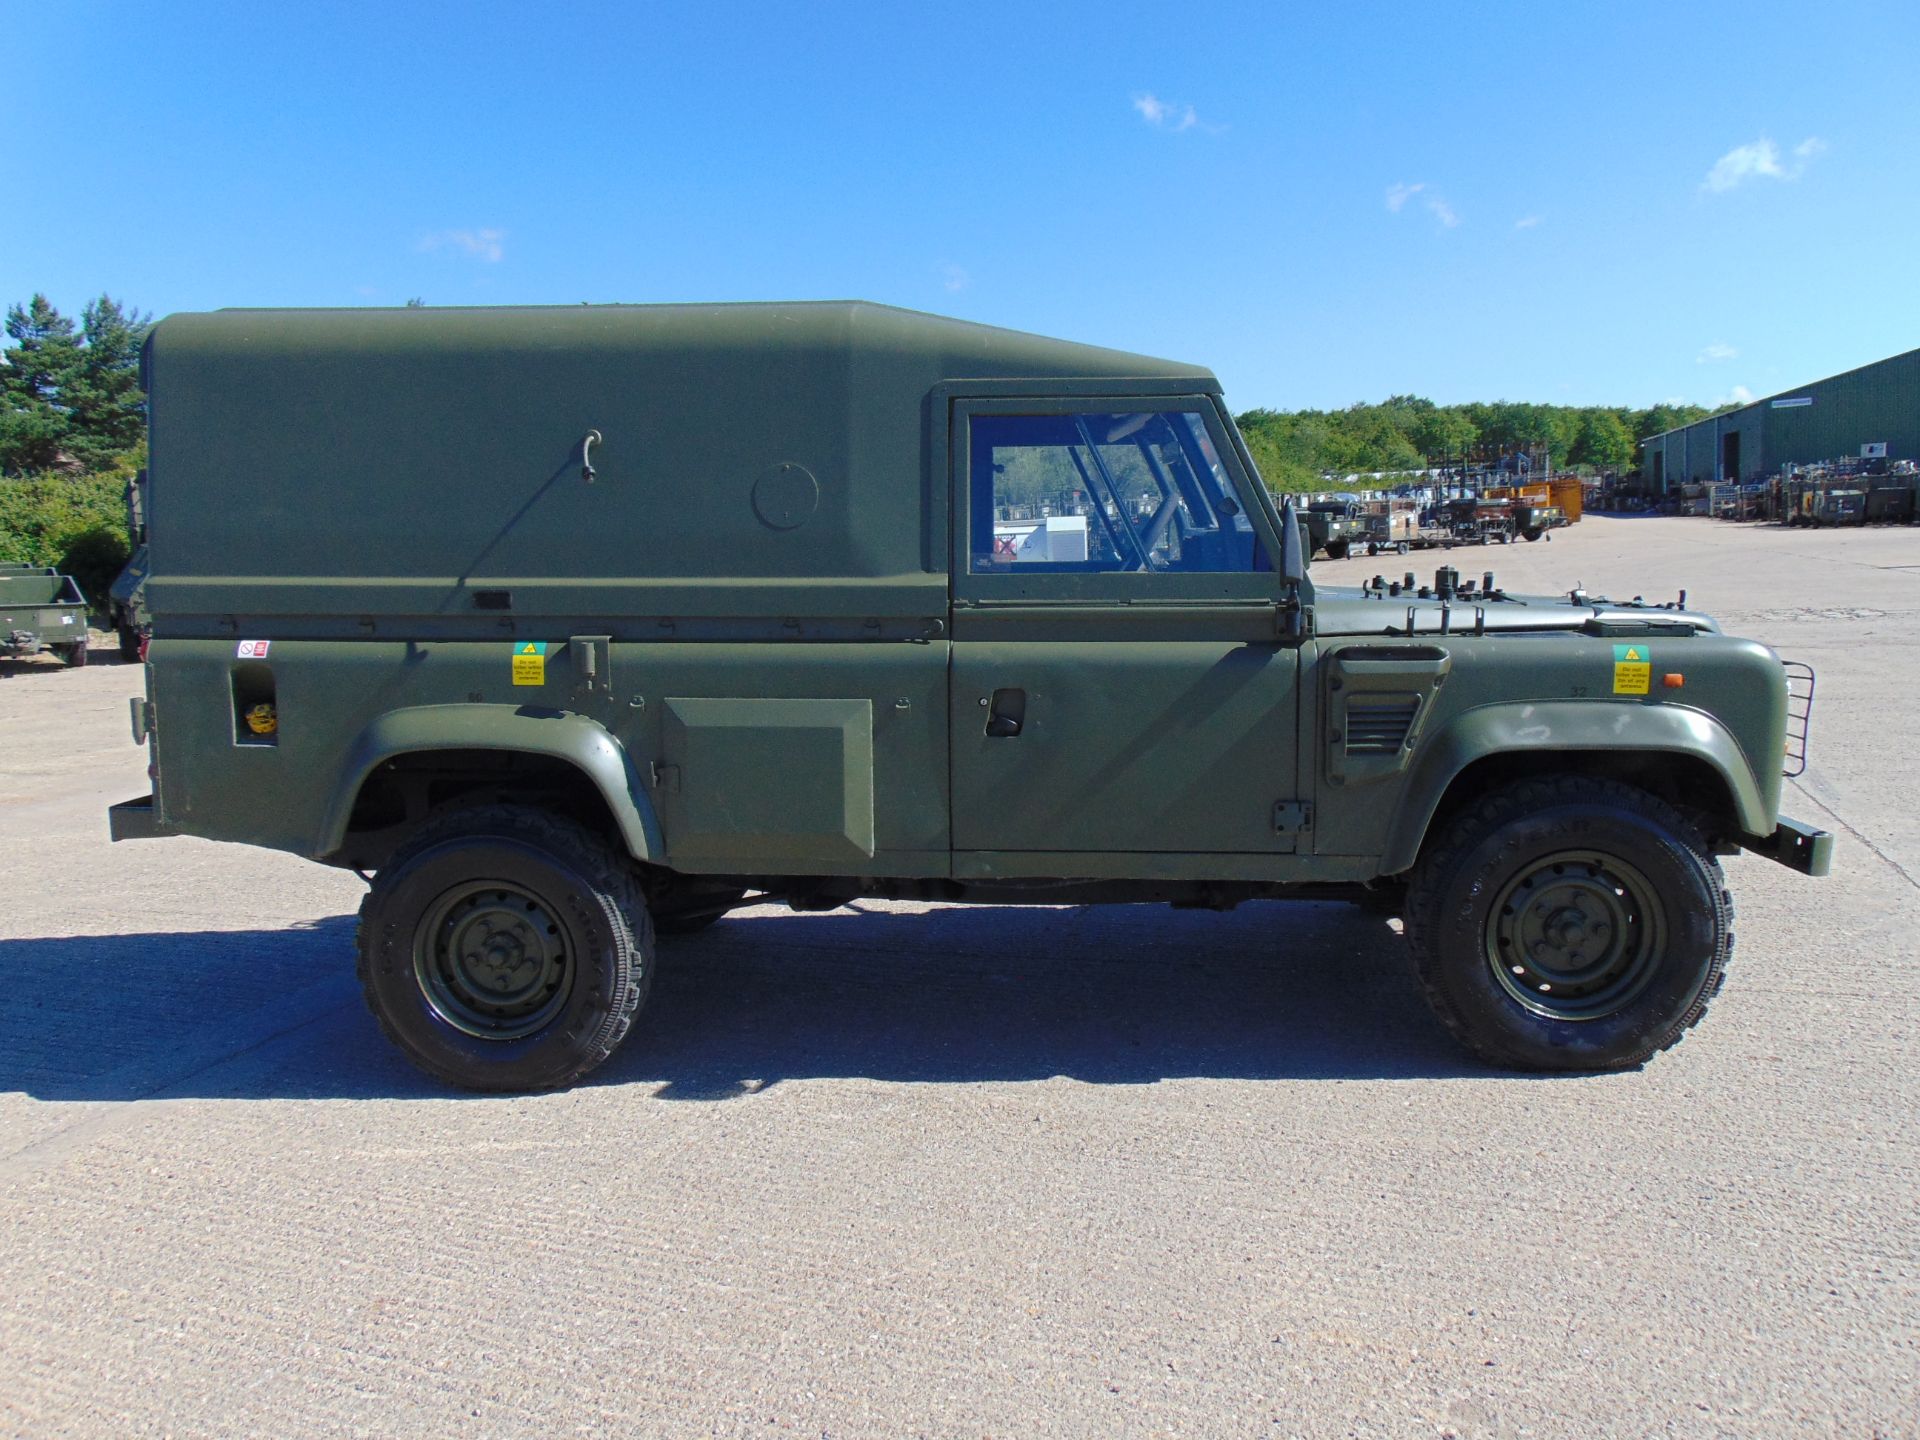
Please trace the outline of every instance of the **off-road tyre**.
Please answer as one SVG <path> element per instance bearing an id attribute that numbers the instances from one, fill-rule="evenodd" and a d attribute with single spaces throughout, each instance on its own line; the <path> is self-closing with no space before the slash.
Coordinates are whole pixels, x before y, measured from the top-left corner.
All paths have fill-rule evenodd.
<path id="1" fill-rule="evenodd" d="M 88 664 L 89 648 L 85 639 L 60 647 L 59 652 L 64 663 L 69 668 L 83 668 Z"/>
<path id="2" fill-rule="evenodd" d="M 653 926 L 633 869 L 621 852 L 581 825 L 537 808 L 500 804 L 454 810 L 425 822 L 378 873 L 359 911 L 358 973 L 367 1004 L 388 1038 L 422 1070 L 455 1086 L 476 1091 L 519 1092 L 556 1088 L 575 1082 L 609 1057 L 627 1034 L 652 984 L 654 946 Z M 519 982 L 500 977 L 507 962 L 528 978 L 497 1016 L 483 990 L 486 965 L 502 987 Z M 497 934 L 506 936 L 506 962 L 493 952 L 473 954 Z"/>
<path id="3" fill-rule="evenodd" d="M 1344 540 L 1335 540 L 1327 543 L 1325 550 L 1328 559 L 1336 561 L 1345 559 L 1349 551 L 1349 542 Z"/>
<path id="4" fill-rule="evenodd" d="M 1415 973 L 1438 1019 L 1461 1044 L 1495 1066 L 1535 1071 L 1595 1071 L 1633 1068 L 1680 1041 L 1702 1016 L 1723 982 L 1733 945 L 1733 905 L 1720 868 L 1699 832 L 1676 809 L 1644 791 L 1612 780 L 1568 777 L 1518 782 L 1474 802 L 1432 840 L 1411 875 L 1404 918 Z M 1621 970 L 1613 989 L 1595 988 L 1586 1002 L 1577 993 L 1608 976 L 1603 943 L 1579 928 L 1553 930 L 1543 952 L 1525 953 L 1524 930 L 1554 898 L 1584 892 L 1602 897 L 1572 902 L 1615 914 Z M 1556 948 L 1572 932 L 1579 947 L 1603 945 L 1585 971 Z M 1529 913 L 1526 901 L 1535 894 L 1543 904 Z M 1536 995 L 1560 981 L 1560 995 Z"/>

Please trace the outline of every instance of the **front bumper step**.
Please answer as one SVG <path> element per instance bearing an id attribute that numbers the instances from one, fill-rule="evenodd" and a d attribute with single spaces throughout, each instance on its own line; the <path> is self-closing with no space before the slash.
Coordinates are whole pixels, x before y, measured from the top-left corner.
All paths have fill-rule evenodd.
<path id="1" fill-rule="evenodd" d="M 1811 877 L 1823 877 L 1830 873 L 1834 838 L 1832 834 L 1781 816 L 1773 834 L 1764 838 L 1745 836 L 1740 841 L 1744 848 Z"/>
<path id="2" fill-rule="evenodd" d="M 181 833 L 165 822 L 161 816 L 154 795 L 149 795 L 110 806 L 108 813 L 111 839 L 115 841 L 172 836 Z"/>

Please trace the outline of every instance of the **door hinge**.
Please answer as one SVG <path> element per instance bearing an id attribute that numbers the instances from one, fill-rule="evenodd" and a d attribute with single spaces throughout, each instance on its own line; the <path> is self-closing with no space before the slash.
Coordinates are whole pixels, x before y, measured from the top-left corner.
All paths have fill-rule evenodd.
<path id="1" fill-rule="evenodd" d="M 680 766 L 663 764 L 657 760 L 650 763 L 652 787 L 668 794 L 677 794 L 680 790 Z"/>
<path id="2" fill-rule="evenodd" d="M 1283 801 L 1274 805 L 1274 826 L 1276 833 L 1288 834 L 1302 832 L 1312 829 L 1312 807 L 1309 802 Z"/>

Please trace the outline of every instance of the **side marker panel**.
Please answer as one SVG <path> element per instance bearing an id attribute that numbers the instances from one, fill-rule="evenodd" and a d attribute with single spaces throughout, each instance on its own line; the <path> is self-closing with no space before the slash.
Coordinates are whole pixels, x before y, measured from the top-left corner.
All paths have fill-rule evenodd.
<path id="1" fill-rule="evenodd" d="M 1647 644 L 1614 644 L 1613 693 L 1617 695 L 1648 695 L 1650 691 L 1652 667 L 1650 648 Z"/>
<path id="2" fill-rule="evenodd" d="M 546 684 L 546 659 L 550 646 L 541 642 L 519 642 L 514 645 L 511 671 L 512 685 L 537 687 Z"/>

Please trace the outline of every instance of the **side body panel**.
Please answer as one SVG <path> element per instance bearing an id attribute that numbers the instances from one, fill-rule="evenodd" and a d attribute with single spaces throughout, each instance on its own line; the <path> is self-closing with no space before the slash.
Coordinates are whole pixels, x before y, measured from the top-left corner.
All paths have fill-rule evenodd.
<path id="1" fill-rule="evenodd" d="M 973 615 L 956 625 L 952 720 L 955 849 L 960 850 L 1281 854 L 1295 849 L 1299 831 L 1276 828 L 1276 805 L 1297 799 L 1295 768 L 1297 654 L 1274 637 L 1270 607 L 1246 614 L 1212 610 L 1160 627 L 1163 638 L 1117 638 L 1115 620 L 1098 616 Z M 1025 710 L 1019 734 L 992 734 L 995 695 L 1018 693 Z"/>
<path id="2" fill-rule="evenodd" d="M 949 866 L 946 771 L 947 647 L 945 643 L 615 643 L 586 672 L 585 653 L 559 635 L 551 642 L 406 643 L 273 641 L 265 658 L 239 658 L 237 642 L 157 640 L 151 652 L 161 801 L 167 823 L 191 834 L 261 844 L 321 859 L 337 849 L 360 781 L 386 758 L 441 749 L 518 750 L 568 761 L 596 782 L 637 857 L 694 872 L 944 876 Z M 270 743 L 248 732 L 241 705 L 269 681 L 278 723 Z M 515 654 L 531 643 L 542 647 L 539 683 L 515 683 Z M 766 776 L 780 770 L 787 803 L 773 811 L 750 783 Z"/>
<path id="3" fill-rule="evenodd" d="M 1271 568 L 1232 568 L 1246 561 L 1157 569 L 1123 543 L 1124 523 L 1094 502 L 1084 513 L 1107 528 L 1121 557 L 1094 564 L 1028 565 L 988 560 L 987 525 L 998 521 L 1000 454 L 984 436 L 1008 416 L 1042 425 L 1111 413 L 1187 415 L 1211 436 L 1211 458 L 1189 472 L 1197 492 L 1212 484 L 1238 502 L 1260 554 L 1278 551 L 1274 516 L 1212 394 L 1161 381 L 1070 390 L 976 385 L 949 390 L 954 592 L 951 749 L 955 874 L 968 878 L 1087 877 L 1189 880 L 1291 878 L 1303 840 L 1298 771 L 1298 651 L 1279 625 L 1280 580 Z M 1101 482 L 1154 507 L 1144 490 L 1117 485 L 1104 460 L 1093 457 Z M 1093 472 L 1081 469 L 1082 498 L 1094 492 Z M 1142 427 L 1126 421 L 1113 434 L 1134 434 Z M 1091 455 L 1092 432 L 1078 431 Z"/>

